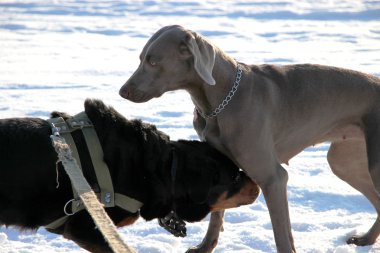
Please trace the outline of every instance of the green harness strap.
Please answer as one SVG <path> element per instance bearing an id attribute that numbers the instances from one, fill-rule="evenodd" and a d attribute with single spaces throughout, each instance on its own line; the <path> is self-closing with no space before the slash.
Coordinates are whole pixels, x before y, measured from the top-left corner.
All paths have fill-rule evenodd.
<path id="1" fill-rule="evenodd" d="M 97 135 L 94 129 L 92 124 L 85 113 L 85 111 L 76 115 L 72 118 L 67 120 L 68 124 L 75 128 L 77 127 L 81 128 L 88 149 L 90 154 L 91 159 L 100 188 L 100 202 L 104 204 L 106 208 L 115 206 L 114 193 L 112 181 L 108 166 L 104 163 L 103 158 L 103 151 Z"/>
<path id="2" fill-rule="evenodd" d="M 137 212 L 142 207 L 143 203 L 127 196 L 114 192 L 111 175 L 110 175 L 108 166 L 105 163 L 103 159 L 103 151 L 97 135 L 92 123 L 84 111 L 65 121 L 63 118 L 55 118 L 46 120 L 52 125 L 53 131 L 58 131 L 61 136 L 65 138 L 72 151 L 73 156 L 77 161 L 77 162 L 81 170 L 80 160 L 76 146 L 70 132 L 77 130 L 81 130 L 85 139 L 87 147 L 89 151 L 92 162 L 100 189 L 100 193 L 98 197 L 101 203 L 106 207 L 114 207 L 115 205 L 123 209 L 133 213 Z M 72 202 L 72 214 L 73 214 L 85 208 L 84 207 L 75 190 L 73 188 L 73 195 L 74 199 L 68 202 Z M 57 228 L 65 223 L 70 214 L 67 214 L 65 209 L 64 211 L 67 215 L 45 226 L 48 229 L 53 229 Z"/>
<path id="3" fill-rule="evenodd" d="M 70 127 L 61 116 L 57 118 L 51 118 L 47 120 L 52 126 L 56 128 L 55 131 L 58 131 L 61 136 L 65 139 L 67 143 L 70 147 L 73 156 L 77 162 L 78 165 L 81 171 L 82 171 L 81 163 L 78 151 L 77 150 L 75 143 L 72 137 L 71 132 L 75 130 Z M 73 190 L 73 194 L 72 207 L 72 213 L 75 213 L 83 209 L 84 207 L 79 199 L 79 197 L 77 193 L 72 186 Z M 65 212 L 66 214 L 66 210 L 65 208 Z"/>

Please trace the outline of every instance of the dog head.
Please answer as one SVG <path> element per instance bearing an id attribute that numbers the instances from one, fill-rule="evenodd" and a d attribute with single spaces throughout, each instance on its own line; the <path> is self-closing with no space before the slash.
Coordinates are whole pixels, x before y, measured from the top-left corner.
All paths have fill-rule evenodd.
<path id="1" fill-rule="evenodd" d="M 210 211 L 214 211 L 232 208 L 253 203 L 256 199 L 260 191 L 258 186 L 252 181 L 230 160 L 205 142 L 191 141 L 181 141 L 176 144 L 185 153 L 180 161 L 183 163 L 177 177 L 177 191 L 175 201 L 177 215 L 181 218 L 187 221 L 198 221 L 204 218 Z"/>
<path id="2" fill-rule="evenodd" d="M 215 52 L 216 48 L 204 38 L 197 33 L 187 30 L 180 26 L 171 26 L 163 27 L 152 36 L 144 47 L 140 55 L 140 64 L 134 73 L 121 88 L 119 93 L 123 97 L 134 102 L 145 102 L 155 97 L 159 97 L 164 93 L 171 90 L 184 89 L 189 85 L 193 83 L 205 83 L 210 85 L 214 85 L 215 81 L 212 75 L 212 71 L 215 63 Z"/>
<path id="3" fill-rule="evenodd" d="M 230 160 L 225 156 L 205 142 L 193 141 L 179 141 L 170 143 L 175 147 L 178 158 L 178 162 L 175 174 L 175 178 L 173 181 L 170 165 L 151 172 L 149 176 L 147 195 L 146 201 L 140 211 L 143 218 L 147 220 L 165 217 L 168 213 L 174 209 L 179 218 L 189 222 L 193 222 L 201 220 L 206 217 L 209 212 L 233 208 L 253 203 L 259 195 L 260 191 L 258 185 L 254 182 Z"/>

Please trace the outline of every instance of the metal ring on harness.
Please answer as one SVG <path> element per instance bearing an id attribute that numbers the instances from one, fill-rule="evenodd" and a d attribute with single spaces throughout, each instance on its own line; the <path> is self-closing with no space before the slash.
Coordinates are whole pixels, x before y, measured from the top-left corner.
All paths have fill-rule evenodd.
<path id="1" fill-rule="evenodd" d="M 71 216 L 75 214 L 74 212 L 70 213 L 69 214 L 66 210 L 68 204 L 76 200 L 74 198 L 70 200 L 64 205 L 64 210 L 63 208 L 64 213 L 68 216 Z"/>

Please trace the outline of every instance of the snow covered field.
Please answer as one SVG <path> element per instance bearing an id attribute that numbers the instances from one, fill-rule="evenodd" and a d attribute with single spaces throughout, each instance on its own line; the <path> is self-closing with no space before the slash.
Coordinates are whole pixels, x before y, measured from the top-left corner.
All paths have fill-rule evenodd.
<path id="1" fill-rule="evenodd" d="M 25 116 L 46 118 L 53 109 L 74 113 L 82 111 L 84 99 L 88 97 L 101 98 L 129 118 L 141 118 L 145 121 L 155 124 L 174 139 L 193 139 L 197 138 L 192 126 L 193 105 L 185 92 L 173 92 L 143 104 L 134 104 L 119 97 L 118 90 L 138 65 L 140 51 L 150 36 L 163 25 L 179 24 L 203 34 L 236 59 L 249 63 L 291 64 L 296 63 L 317 63 L 349 68 L 374 74 L 380 76 L 380 0 L 266 0 L 206 1 L 196 0 L 176 1 L 152 0 L 114 1 L 100 0 L 0 0 L 0 118 Z M 366 232 L 377 215 L 365 198 L 332 175 L 325 159 L 328 144 L 323 144 L 306 150 L 290 161 L 288 169 L 290 177 L 288 190 L 292 223 L 296 246 L 299 252 L 325 252 L 348 253 L 380 252 L 380 241 L 373 246 L 363 247 L 347 246 L 344 240 L 354 233 Z M 262 196 L 253 205 L 227 211 L 225 229 L 221 236 L 216 252 L 276 252 L 269 215 Z M 148 222 L 139 220 L 135 225 L 120 230 L 125 241 L 142 253 L 155 252 L 184 252 L 187 248 L 200 242 L 207 228 L 208 220 L 188 225 L 188 237 L 182 239 L 174 238 L 159 227 L 156 221 Z M 35 233 L 19 231 L 0 227 L 0 253 L 11 253 L 85 252 L 73 243 L 40 229 Z"/>

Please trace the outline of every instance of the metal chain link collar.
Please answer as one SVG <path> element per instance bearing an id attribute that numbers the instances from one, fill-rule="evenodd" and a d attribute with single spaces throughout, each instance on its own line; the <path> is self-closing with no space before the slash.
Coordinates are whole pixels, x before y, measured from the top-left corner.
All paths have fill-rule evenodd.
<path id="1" fill-rule="evenodd" d="M 237 64 L 237 71 L 236 76 L 233 87 L 232 88 L 224 99 L 218 106 L 217 108 L 213 110 L 210 114 L 206 114 L 201 111 L 196 107 L 196 111 L 204 118 L 206 119 L 210 119 L 216 117 L 218 114 L 222 112 L 224 108 L 228 105 L 230 101 L 235 94 L 240 84 L 240 82 L 242 75 L 242 70 L 240 64 Z"/>

